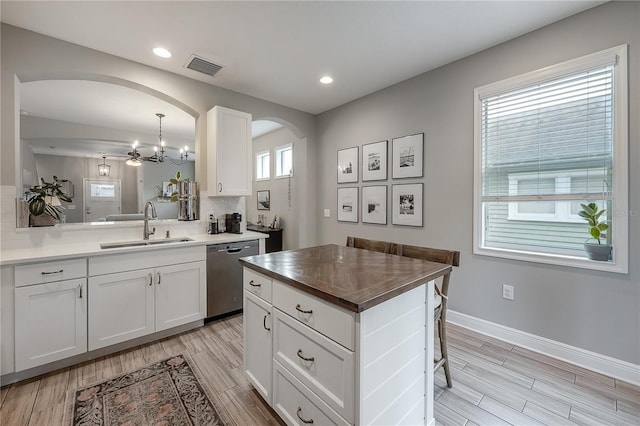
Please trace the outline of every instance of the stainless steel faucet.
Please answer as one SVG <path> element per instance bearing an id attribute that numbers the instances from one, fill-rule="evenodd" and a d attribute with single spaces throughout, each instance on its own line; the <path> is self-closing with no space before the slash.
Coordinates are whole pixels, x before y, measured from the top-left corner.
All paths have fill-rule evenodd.
<path id="1" fill-rule="evenodd" d="M 157 215 L 155 206 L 150 200 L 145 204 L 144 213 L 144 217 L 143 240 L 149 240 L 149 236 L 155 233 L 156 228 L 154 227 L 152 231 L 149 231 L 149 207 L 151 207 L 151 212 L 152 218 L 157 218 Z"/>

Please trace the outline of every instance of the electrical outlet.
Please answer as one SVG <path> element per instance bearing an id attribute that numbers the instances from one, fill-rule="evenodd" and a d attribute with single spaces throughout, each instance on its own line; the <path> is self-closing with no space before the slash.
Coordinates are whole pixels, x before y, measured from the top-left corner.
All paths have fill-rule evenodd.
<path id="1" fill-rule="evenodd" d="M 324 209 L 324 217 L 326 218 L 330 217 L 330 209 Z"/>
<path id="2" fill-rule="evenodd" d="M 514 287 L 509 285 L 504 285 L 503 283 L 502 292 L 502 297 L 505 299 L 510 300 L 514 300 Z"/>

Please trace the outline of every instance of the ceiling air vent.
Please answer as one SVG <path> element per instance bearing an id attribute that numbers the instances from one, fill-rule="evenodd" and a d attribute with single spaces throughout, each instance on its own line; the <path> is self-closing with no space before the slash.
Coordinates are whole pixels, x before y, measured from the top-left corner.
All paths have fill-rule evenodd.
<path id="1" fill-rule="evenodd" d="M 195 55 L 192 55 L 187 64 L 186 68 L 203 73 L 208 75 L 213 76 L 221 70 L 222 66 L 206 61 L 206 60 Z"/>

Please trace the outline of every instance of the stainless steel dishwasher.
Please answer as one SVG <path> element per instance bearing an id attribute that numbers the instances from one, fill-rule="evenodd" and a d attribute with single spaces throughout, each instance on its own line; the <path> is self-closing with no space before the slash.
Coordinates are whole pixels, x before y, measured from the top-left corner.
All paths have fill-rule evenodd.
<path id="1" fill-rule="evenodd" d="M 238 259 L 242 257 L 259 254 L 259 244 L 258 240 L 218 244 L 207 246 L 207 318 L 213 317 L 233 312 L 242 309 L 242 298 L 243 286 L 242 281 L 243 269 Z"/>

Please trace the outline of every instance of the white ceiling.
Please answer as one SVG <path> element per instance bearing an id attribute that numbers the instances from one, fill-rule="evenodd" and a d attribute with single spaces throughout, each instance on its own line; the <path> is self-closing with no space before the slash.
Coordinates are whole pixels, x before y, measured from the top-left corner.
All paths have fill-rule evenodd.
<path id="1" fill-rule="evenodd" d="M 257 1 L 13 1 L 1 0 L 0 18 L 3 22 L 91 48 L 307 112 L 317 114 L 445 64 L 503 42 L 599 4 L 604 1 L 352 1 Z M 184 68 L 192 53 L 224 67 L 216 76 L 212 77 Z M 161 45 L 174 53 L 171 59 L 157 58 L 150 50 Z M 324 73 L 332 75 L 336 82 L 325 87 L 317 81 Z"/>

